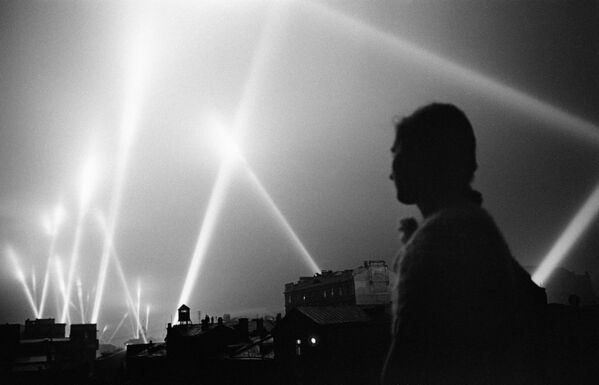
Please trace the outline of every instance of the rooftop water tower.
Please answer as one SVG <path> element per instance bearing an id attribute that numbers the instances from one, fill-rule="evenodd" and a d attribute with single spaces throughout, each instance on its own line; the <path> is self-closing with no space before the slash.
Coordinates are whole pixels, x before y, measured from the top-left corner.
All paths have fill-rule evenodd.
<path id="1" fill-rule="evenodd" d="M 192 323 L 190 317 L 190 308 L 184 304 L 182 304 L 178 309 L 178 320 L 179 324 L 190 324 Z"/>

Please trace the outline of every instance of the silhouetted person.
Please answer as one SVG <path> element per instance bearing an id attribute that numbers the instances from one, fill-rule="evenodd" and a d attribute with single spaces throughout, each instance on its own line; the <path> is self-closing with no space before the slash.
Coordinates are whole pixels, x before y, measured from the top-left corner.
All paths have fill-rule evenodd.
<path id="1" fill-rule="evenodd" d="M 397 198 L 401 203 L 418 206 L 424 220 L 402 247 L 395 262 L 396 278 L 393 287 L 393 309 L 392 342 L 383 373 L 383 383 L 388 384 L 525 384 L 542 382 L 533 358 L 536 353 L 535 328 L 539 328 L 537 314 L 546 302 L 544 291 L 534 284 L 529 276 L 513 258 L 507 245 L 490 215 L 481 207 L 482 196 L 470 186 L 477 166 L 475 152 L 476 143 L 472 127 L 464 113 L 453 105 L 431 104 L 419 109 L 396 125 L 396 138 L 391 150 L 393 157 L 391 178 L 397 190 Z"/>

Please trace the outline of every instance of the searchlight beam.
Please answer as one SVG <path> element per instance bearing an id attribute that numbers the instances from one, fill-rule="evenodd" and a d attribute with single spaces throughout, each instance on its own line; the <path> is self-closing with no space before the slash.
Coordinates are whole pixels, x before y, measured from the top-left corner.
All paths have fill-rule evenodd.
<path id="1" fill-rule="evenodd" d="M 488 76 L 439 55 L 405 39 L 388 32 L 376 28 L 356 18 L 344 14 L 325 5 L 312 1 L 298 3 L 308 9 L 312 10 L 317 17 L 321 17 L 328 27 L 335 26 L 347 33 L 369 39 L 376 46 L 391 53 L 412 61 L 444 75 L 448 78 L 500 100 L 523 112 L 534 116 L 548 123 L 548 127 L 561 131 L 565 131 L 585 141 L 591 141 L 599 146 L 599 127 L 560 108 L 502 83 Z"/>
<path id="2" fill-rule="evenodd" d="M 129 81 L 126 86 L 126 97 L 120 130 L 121 130 L 120 146 L 118 151 L 116 180 L 114 184 L 109 208 L 106 233 L 103 244 L 94 303 L 91 318 L 91 323 L 97 323 L 103 296 L 110 254 L 112 249 L 122 200 L 126 171 L 130 156 L 131 148 L 139 127 L 140 110 L 144 88 L 147 78 L 150 45 L 149 30 L 151 24 L 147 18 L 139 21 L 139 29 L 134 39 L 128 66 Z"/>

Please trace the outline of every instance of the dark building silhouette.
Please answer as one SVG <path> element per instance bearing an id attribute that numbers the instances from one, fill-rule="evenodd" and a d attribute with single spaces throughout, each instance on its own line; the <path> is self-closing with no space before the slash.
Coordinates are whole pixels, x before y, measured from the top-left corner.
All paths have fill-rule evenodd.
<path id="1" fill-rule="evenodd" d="M 184 322 L 176 325 L 168 324 L 165 344 L 140 344 L 127 346 L 127 367 L 130 380 L 135 384 L 159 384 L 181 382 L 220 384 L 279 384 L 274 365 L 274 343 L 270 332 L 274 325 L 274 320 L 260 318 L 251 320 L 247 318 L 229 319 L 227 323 L 224 318 L 206 315 L 199 324 L 193 324 L 184 317 L 178 318 Z"/>
<path id="2" fill-rule="evenodd" d="M 275 357 L 285 380 L 280 383 L 297 384 L 378 384 L 383 361 L 388 348 L 391 316 L 389 306 L 381 305 L 373 306 L 341 305 L 339 306 L 301 306 L 291 309 L 273 330 Z"/>
<path id="3" fill-rule="evenodd" d="M 70 335 L 67 339 L 65 332 L 65 324 L 56 324 L 53 319 L 26 320 L 24 325 L 12 324 L 0 325 L 1 367 L 0 379 L 4 379 L 5 383 L 79 383 L 93 374 L 96 353 L 98 346 L 96 324 L 74 324 L 70 326 Z"/>
<path id="4" fill-rule="evenodd" d="M 596 384 L 599 379 L 599 334 L 599 305 L 585 306 L 574 306 L 553 303 L 548 305 L 546 311 L 545 323 L 542 330 L 544 339 L 543 346 L 545 355 L 543 368 L 544 384 Z"/>
<path id="5" fill-rule="evenodd" d="M 557 268 L 546 285 L 546 289 L 548 301 L 557 303 L 568 304 L 570 296 L 574 295 L 579 298 L 579 304 L 588 305 L 597 304 L 599 300 L 593 288 L 591 278 L 588 273 L 582 274 L 577 274 L 563 268 Z"/>
<path id="6" fill-rule="evenodd" d="M 205 314 L 200 323 L 194 324 L 183 315 L 175 326 L 168 324 L 166 342 L 127 345 L 127 382 L 134 384 L 196 383 L 200 384 L 261 385 L 378 384 L 384 360 L 390 341 L 391 317 L 389 291 L 389 270 L 383 261 L 368 261 L 358 268 L 339 272 L 325 271 L 312 277 L 302 277 L 298 282 L 285 285 L 286 317 L 252 319 L 244 318 L 233 319 L 228 315 L 216 317 Z M 590 384 L 598 377 L 599 341 L 599 306 L 548 305 L 538 329 L 542 339 L 544 356 L 538 357 L 544 366 L 538 377 L 547 384 L 563 384 L 567 383 Z M 190 314 L 190 308 L 181 306 L 180 310 Z M 329 297 L 331 288 L 337 295 Z M 340 294 L 338 288 L 347 289 Z"/>
<path id="7" fill-rule="evenodd" d="M 599 304 L 599 300 L 593 287 L 591 277 L 589 273 L 579 274 L 561 267 L 557 267 L 549 279 L 544 285 L 547 296 L 548 303 L 570 304 L 570 296 L 577 296 L 580 305 L 592 305 Z M 536 269 L 536 267 L 530 266 L 525 266 L 525 268 L 531 275 Z"/>
<path id="8" fill-rule="evenodd" d="M 325 271 L 312 277 L 300 277 L 298 282 L 285 284 L 285 296 L 286 314 L 272 331 L 275 349 L 275 359 L 286 383 L 293 384 L 378 384 L 384 358 L 387 352 L 390 339 L 390 270 L 384 261 L 365 261 L 363 265 L 354 269 L 335 272 Z"/>
<path id="9" fill-rule="evenodd" d="M 286 313 L 298 306 L 360 305 L 383 305 L 391 303 L 389 284 L 389 269 L 384 261 L 365 261 L 363 265 L 352 270 L 345 270 L 336 272 L 325 270 L 311 277 L 300 277 L 298 282 L 285 284 L 285 307 Z"/>
<path id="10" fill-rule="evenodd" d="M 207 358 L 215 358 L 224 357 L 226 353 L 230 352 L 229 346 L 247 342 L 248 335 L 247 326 L 248 328 L 247 319 L 240 319 L 239 327 L 235 328 L 219 323 L 215 325 L 205 318 L 201 324 L 187 324 L 171 325 L 167 328 L 166 345 L 168 358 L 176 360 L 199 360 Z"/>
<path id="11" fill-rule="evenodd" d="M 46 319 L 40 319 L 30 320 L 28 319 L 25 321 L 24 330 L 22 334 L 22 339 L 27 340 L 43 338 L 64 338 L 66 334 L 65 329 L 67 324 L 61 323 L 55 323 L 55 320 L 51 318 Z"/>

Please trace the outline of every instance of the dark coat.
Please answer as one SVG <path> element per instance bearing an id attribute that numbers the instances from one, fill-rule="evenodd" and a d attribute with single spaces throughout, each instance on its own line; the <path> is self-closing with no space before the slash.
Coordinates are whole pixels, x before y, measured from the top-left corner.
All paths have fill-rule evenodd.
<path id="1" fill-rule="evenodd" d="M 396 276 L 393 288 L 393 320 L 392 329 L 393 341 L 385 372 L 388 383 L 417 384 L 531 384 L 540 379 L 535 357 L 537 347 L 539 315 L 547 301 L 544 291 L 532 282 L 529 275 L 513 258 L 499 230 L 488 213 L 477 205 L 468 204 L 442 210 L 426 219 L 399 253 L 395 265 Z"/>

